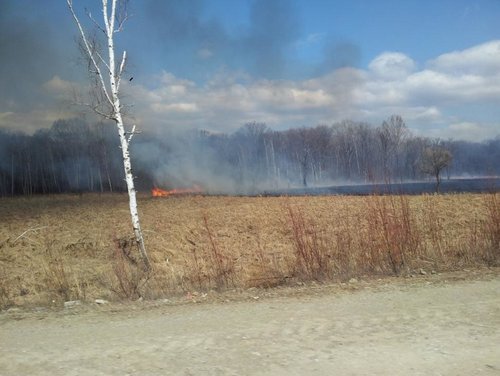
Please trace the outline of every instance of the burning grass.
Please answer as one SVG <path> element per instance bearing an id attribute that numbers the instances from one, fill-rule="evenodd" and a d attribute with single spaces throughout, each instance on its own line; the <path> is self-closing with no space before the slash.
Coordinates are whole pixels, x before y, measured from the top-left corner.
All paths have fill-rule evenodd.
<path id="1" fill-rule="evenodd" d="M 238 197 L 171 196 L 163 199 L 141 196 L 140 206 L 146 242 L 154 270 L 148 274 L 143 271 L 133 242 L 128 236 L 130 229 L 126 195 L 110 195 L 56 196 L 7 199 L 0 200 L 1 211 L 0 250 L 0 306 L 39 304 L 72 300 L 157 298 L 194 291 L 231 288 L 268 287 L 299 281 L 345 280 L 359 275 L 396 275 L 413 273 L 420 270 L 449 270 L 471 266 L 498 265 L 500 258 L 500 204 L 497 194 L 426 195 L 422 196 Z"/>
<path id="2" fill-rule="evenodd" d="M 151 191 L 151 195 L 154 197 L 166 197 L 174 195 L 200 194 L 203 193 L 203 189 L 196 185 L 190 188 L 180 188 L 168 190 L 160 189 L 162 188 L 154 187 Z"/>

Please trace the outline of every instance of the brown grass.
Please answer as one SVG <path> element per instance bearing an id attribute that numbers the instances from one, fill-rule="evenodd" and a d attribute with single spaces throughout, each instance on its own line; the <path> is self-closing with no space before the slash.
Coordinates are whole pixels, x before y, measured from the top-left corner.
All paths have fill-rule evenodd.
<path id="1" fill-rule="evenodd" d="M 484 265 L 498 265 L 500 260 L 500 203 L 497 194 L 426 195 L 422 196 L 314 197 L 211 197 L 195 196 L 160 198 L 141 197 L 139 202 L 146 242 L 153 266 L 152 272 L 146 274 L 139 265 L 137 251 L 130 240 L 130 227 L 126 195 L 112 195 L 54 196 L 6 199 L 0 199 L 0 306 L 57 303 L 67 300 L 158 298 L 193 291 L 232 288 L 269 287 L 300 280 L 343 280 L 362 275 L 395 275 L 412 273 L 420 269 L 437 271 Z"/>

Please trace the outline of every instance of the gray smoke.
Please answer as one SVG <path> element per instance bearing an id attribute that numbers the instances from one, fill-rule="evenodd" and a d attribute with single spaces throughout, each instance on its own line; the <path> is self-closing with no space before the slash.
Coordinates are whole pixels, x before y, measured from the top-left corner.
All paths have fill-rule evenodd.
<path id="1" fill-rule="evenodd" d="M 259 74 L 268 78 L 281 78 L 286 68 L 285 50 L 300 36 L 300 24 L 298 18 L 297 10 L 293 7 L 291 2 L 284 0 L 258 0 L 254 2 L 251 13 L 251 26 L 248 37 L 242 43 L 243 48 L 248 49 L 253 56 L 254 68 Z"/>
<path id="2" fill-rule="evenodd" d="M 188 132 L 164 133 L 148 139 L 142 138 L 137 138 L 132 146 L 133 158 L 137 169 L 147 171 L 152 176 L 154 185 L 163 189 L 182 188 L 189 188 L 195 186 L 201 186 L 204 192 L 232 194 L 249 192 L 249 187 L 244 186 L 242 181 L 238 179 L 235 167 L 231 165 L 229 161 L 221 157 L 221 153 L 214 148 L 205 137 L 199 137 L 203 134 L 196 131 Z"/>
<path id="3" fill-rule="evenodd" d="M 340 68 L 352 67 L 356 67 L 359 65 L 361 57 L 361 52 L 359 48 L 356 44 L 347 41 L 337 42 L 332 40 L 327 43 L 324 49 L 324 53 L 323 62 L 318 67 L 316 73 L 320 75 L 326 74 Z"/>
<path id="4" fill-rule="evenodd" d="M 3 90 L 0 91 L 0 111 L 13 111 L 24 108 L 43 104 L 44 98 L 41 91 L 41 85 L 49 80 L 55 75 L 61 75 L 68 71 L 68 57 L 63 52 L 58 42 L 58 37 L 54 26 L 42 17 L 38 18 L 29 13 L 29 1 L 23 9 L 28 14 L 19 14 L 19 6 L 15 9 L 13 5 L 17 0 L 1 0 L 0 5 L 0 78 Z"/>
<path id="5" fill-rule="evenodd" d="M 141 32 L 148 38 L 152 37 L 157 45 L 158 52 L 150 51 L 154 56 L 164 52 L 169 56 L 169 62 L 164 62 L 166 67 L 175 67 L 177 72 L 189 75 L 195 67 L 195 74 L 201 78 L 223 66 L 233 69 L 243 69 L 254 75 L 267 78 L 282 78 L 286 72 L 285 50 L 299 37 L 300 27 L 297 11 L 290 2 L 283 0 L 258 0 L 250 2 L 250 14 L 249 25 L 244 27 L 235 34 L 230 34 L 217 19 L 203 19 L 202 12 L 206 2 L 199 0 L 172 0 L 168 1 L 147 1 L 145 17 L 151 20 L 148 30 Z"/>

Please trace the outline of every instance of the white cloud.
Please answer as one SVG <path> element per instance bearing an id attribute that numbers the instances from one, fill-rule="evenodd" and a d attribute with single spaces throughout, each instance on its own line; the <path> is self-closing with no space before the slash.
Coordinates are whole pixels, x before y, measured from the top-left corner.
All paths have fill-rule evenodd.
<path id="1" fill-rule="evenodd" d="M 296 43 L 296 47 L 299 48 L 307 47 L 312 45 L 316 45 L 322 42 L 325 38 L 326 34 L 324 33 L 319 32 L 317 33 L 311 33 L 307 35 L 307 36 L 303 38 L 298 40 Z"/>
<path id="2" fill-rule="evenodd" d="M 290 81 L 283 82 L 267 81 L 260 81 L 248 88 L 248 96 L 253 99 L 256 103 L 260 103 L 269 108 L 282 112 L 283 110 L 298 111 L 314 108 L 320 108 L 333 104 L 333 98 L 322 89 L 311 89 L 305 88 L 301 85 Z"/>
<path id="3" fill-rule="evenodd" d="M 162 113 L 166 115 L 172 112 L 179 112 L 183 113 L 196 112 L 198 111 L 198 106 L 194 103 L 169 103 L 171 104 L 163 103 L 153 103 L 151 106 L 152 110 L 158 113 Z"/>
<path id="4" fill-rule="evenodd" d="M 195 83 L 192 81 L 186 79 L 182 79 L 177 77 L 171 73 L 164 71 L 162 71 L 160 75 L 158 77 L 159 82 L 166 88 L 183 86 L 181 87 L 194 87 Z"/>
<path id="5" fill-rule="evenodd" d="M 48 92 L 54 95 L 59 96 L 65 96 L 69 94 L 73 89 L 74 91 L 75 84 L 69 81 L 64 80 L 60 78 L 60 77 L 56 75 L 50 80 L 43 84 L 43 88 Z"/>
<path id="6" fill-rule="evenodd" d="M 360 120 L 378 124 L 392 114 L 399 114 L 406 120 L 407 124 L 420 134 L 431 136 L 463 138 L 473 140 L 496 136 L 500 131 L 500 110 L 491 103 L 500 103 L 500 41 L 492 41 L 465 50 L 443 54 L 428 62 L 419 63 L 424 69 L 418 69 L 417 64 L 410 56 L 397 52 L 384 52 L 373 59 L 367 69 L 341 68 L 320 76 L 303 80 L 272 80 L 254 79 L 244 72 L 220 71 L 204 83 L 200 83 L 177 77 L 170 72 L 163 72 L 151 78 L 150 85 L 136 81 L 124 81 L 123 86 L 126 102 L 133 103 L 134 122 L 145 128 L 174 128 L 179 127 L 202 128 L 224 131 L 232 131 L 250 121 L 261 121 L 276 129 L 321 124 L 328 124 L 345 119 Z M 49 122 L 63 116 L 72 116 L 68 109 L 59 104 L 59 109 L 53 110 L 38 108 L 19 113 L 6 108 L 0 115 L 0 125 L 14 121 L 25 129 L 36 124 L 51 126 Z M 74 88 L 75 84 L 55 76 L 43 85 L 46 96 L 56 102 Z M 481 113 L 481 106 L 489 106 L 487 111 Z M 474 119 L 476 113 L 481 115 L 481 119 Z"/>
<path id="7" fill-rule="evenodd" d="M 1 124 L 6 120 L 14 115 L 14 112 L 13 112 L 7 111 L 9 112 L 0 112 L 0 124 Z"/>
<path id="8" fill-rule="evenodd" d="M 70 104 L 74 101 L 74 94 L 78 85 L 73 82 L 65 80 L 56 75 L 46 82 L 42 84 L 39 89 L 42 96 L 37 103 L 25 106 L 21 100 L 16 101 L 12 100 L 8 103 L 7 111 L 0 109 L 0 128 L 2 128 L 25 132 L 30 134 L 41 128 L 49 128 L 57 119 L 68 118 L 78 116 L 78 108 Z"/>
<path id="9" fill-rule="evenodd" d="M 213 51 L 207 48 L 202 48 L 197 51 L 197 53 L 198 57 L 203 60 L 205 60 L 209 59 L 214 55 Z"/>
<path id="10" fill-rule="evenodd" d="M 139 101 L 135 103 L 134 112 L 144 125 L 151 124 L 157 127 L 197 127 L 231 131 L 250 121 L 262 121 L 275 128 L 309 125 L 320 123 L 331 123 L 348 115 L 350 110 L 348 95 L 358 79 L 353 72 L 347 70 L 335 72 L 319 79 L 302 81 L 280 80 L 262 80 L 234 79 L 212 80 L 204 85 L 197 85 L 192 82 L 183 82 L 171 74 L 164 73 L 160 85 L 149 89 L 140 85 L 126 85 L 127 95 Z M 182 86 L 183 90 L 176 89 Z"/>
<path id="11" fill-rule="evenodd" d="M 416 66 L 413 60 L 405 54 L 397 52 L 384 52 L 371 61 L 369 65 L 369 70 L 374 73 L 376 78 L 391 81 L 403 79 L 413 72 Z"/>
<path id="12" fill-rule="evenodd" d="M 496 121 L 500 116 L 500 111 L 491 110 L 492 104 L 500 102 L 500 41 L 493 41 L 465 50 L 441 55 L 425 64 L 426 69 L 416 70 L 415 65 L 411 59 L 402 54 L 385 53 L 378 56 L 370 63 L 368 71 L 363 75 L 365 82 L 356 91 L 356 101 L 369 121 L 379 115 L 379 119 L 392 113 L 400 114 L 406 119 L 407 123 L 422 134 L 474 140 L 490 137 L 500 134 L 500 127 L 498 123 L 493 125 L 488 123 Z M 473 121 L 474 113 L 480 113 L 481 120 Z M 484 108 L 482 114 L 480 108 Z"/>
<path id="13" fill-rule="evenodd" d="M 406 81 L 408 92 L 417 98 L 425 99 L 428 101 L 442 102 L 446 101 L 467 102 L 471 103 L 480 101 L 495 100 L 499 99 L 500 93 L 500 77 L 492 77 L 468 74 L 458 75 L 450 73 L 438 72 L 430 70 L 426 70 L 416 73 L 408 77 Z"/>
<path id="14" fill-rule="evenodd" d="M 75 117 L 77 115 L 68 108 L 43 108 L 41 109 L 33 109 L 29 111 L 12 113 L 0 113 L 0 128 L 8 129 L 16 131 L 21 131 L 30 134 L 41 128 L 50 128 L 55 121 L 59 119 Z"/>
<path id="15" fill-rule="evenodd" d="M 322 76 L 304 80 L 256 80 L 240 72 L 221 72 L 203 85 L 176 77 L 170 73 L 164 72 L 159 76 L 157 87 L 131 86 L 131 98 L 141 98 L 141 103 L 136 107 L 144 124 L 154 124 L 160 127 L 195 127 L 231 131 L 252 120 L 266 122 L 270 127 L 279 128 L 330 123 L 347 118 L 366 121 L 377 124 L 392 114 L 400 114 L 407 121 L 408 125 L 423 134 L 465 138 L 475 139 L 494 135 L 494 127 L 483 125 L 484 121 L 473 123 L 476 128 L 463 125 L 468 124 L 450 109 L 450 105 L 463 109 L 470 105 L 477 106 L 486 101 L 500 101 L 500 75 L 492 69 L 472 69 L 483 52 L 488 58 L 500 42 L 492 42 L 460 52 L 442 55 L 424 65 L 425 69 L 417 70 L 417 64 L 405 54 L 394 52 L 385 52 L 373 59 L 367 70 L 348 68 L 338 69 Z M 466 59 L 472 68 L 458 70 L 457 66 L 465 66 Z"/>
<path id="16" fill-rule="evenodd" d="M 468 75 L 473 74 L 490 76 L 491 75 L 498 75 L 500 71 L 500 40 L 495 40 L 461 51 L 455 51 L 450 53 L 446 53 L 429 62 L 430 68 L 437 71 L 445 72 L 459 75 L 462 74 Z"/>

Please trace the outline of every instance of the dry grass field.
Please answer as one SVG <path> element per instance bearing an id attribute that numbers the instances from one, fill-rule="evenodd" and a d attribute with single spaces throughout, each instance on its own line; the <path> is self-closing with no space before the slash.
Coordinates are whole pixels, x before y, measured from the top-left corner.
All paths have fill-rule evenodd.
<path id="1" fill-rule="evenodd" d="M 401 196 L 255 197 L 214 197 L 199 195 L 158 198 L 140 196 L 139 205 L 146 242 L 153 266 L 151 273 L 144 272 L 133 244 L 126 195 L 112 194 L 108 195 L 70 195 L 0 199 L 0 307 L 57 304 L 67 300 L 122 299 L 154 299 L 183 293 L 232 288 L 269 287 L 301 281 L 348 280 L 354 276 L 403 275 L 498 264 L 500 260 L 500 202 L 498 194 L 481 194 Z"/>

